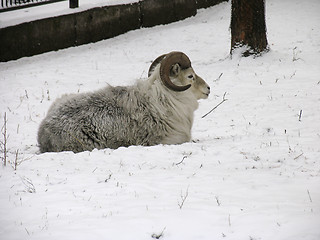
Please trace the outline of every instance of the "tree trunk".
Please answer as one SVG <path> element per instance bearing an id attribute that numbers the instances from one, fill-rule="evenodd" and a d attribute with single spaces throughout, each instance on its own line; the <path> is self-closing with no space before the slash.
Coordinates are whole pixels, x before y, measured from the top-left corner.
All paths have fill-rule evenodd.
<path id="1" fill-rule="evenodd" d="M 231 49 L 230 53 L 232 54 L 233 50 L 239 47 L 245 46 L 247 47 L 242 54 L 244 56 L 255 55 L 259 55 L 264 52 L 268 50 L 268 45 L 266 33 L 265 14 L 265 5 L 264 0 L 232 0 L 231 32 Z"/>

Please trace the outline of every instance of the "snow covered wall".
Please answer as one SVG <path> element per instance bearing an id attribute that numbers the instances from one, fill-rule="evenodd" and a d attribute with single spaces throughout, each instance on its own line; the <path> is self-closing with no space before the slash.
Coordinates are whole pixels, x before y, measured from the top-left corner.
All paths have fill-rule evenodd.
<path id="1" fill-rule="evenodd" d="M 5 61 L 14 60 L 26 56 L 31 56 L 42 53 L 99 41 L 110 38 L 141 27 L 150 27 L 161 24 L 166 24 L 184 19 L 195 15 L 198 8 L 207 7 L 224 1 L 226 0 L 202 0 L 198 1 L 194 0 L 146 0 L 142 1 L 135 1 L 125 4 L 97 7 L 83 11 L 31 21 L 12 26 L 5 27 L 0 29 L 0 61 Z"/>

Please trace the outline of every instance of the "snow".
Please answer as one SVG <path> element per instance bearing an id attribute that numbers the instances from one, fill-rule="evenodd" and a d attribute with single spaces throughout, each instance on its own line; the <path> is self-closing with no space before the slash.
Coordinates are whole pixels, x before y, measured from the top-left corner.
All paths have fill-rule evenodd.
<path id="1" fill-rule="evenodd" d="M 95 7 L 110 6 L 122 4 L 129 4 L 134 3 L 140 0 L 79 0 L 79 7 L 74 9 L 69 9 L 69 0 L 66 1 L 52 3 L 45 5 L 36 6 L 13 11 L 4 12 L 0 13 L 0 28 L 2 28 L 27 22 L 45 18 L 74 13 L 84 11 Z"/>
<path id="2" fill-rule="evenodd" d="M 0 239 L 156 239 L 232 239 L 315 240 L 320 239 L 320 47 L 319 39 L 320 31 L 320 2 L 316 0 L 305 2 L 294 0 L 269 0 L 266 7 L 268 39 L 272 51 L 259 58 L 240 58 L 238 54 L 229 59 L 230 35 L 228 28 L 230 21 L 230 3 L 225 3 L 199 12 L 196 16 L 177 23 L 132 31 L 126 34 L 104 41 L 0 64 L 0 126 L 4 126 L 4 113 L 7 113 L 8 151 L 8 166 L 0 168 Z M 75 154 L 71 152 L 39 154 L 36 138 L 37 130 L 49 107 L 55 99 L 65 93 L 86 92 L 102 88 L 108 83 L 114 85 L 128 85 L 138 78 L 145 77 L 151 61 L 158 56 L 172 50 L 184 51 L 190 58 L 195 70 L 211 87 L 212 93 L 207 100 L 202 100 L 195 114 L 192 142 L 179 145 L 161 145 L 150 147 L 133 146 L 128 148 L 97 150 Z M 206 117 L 201 118 L 222 100 L 224 93 L 227 100 Z M 19 164 L 16 171 L 11 166 L 15 161 Z"/>

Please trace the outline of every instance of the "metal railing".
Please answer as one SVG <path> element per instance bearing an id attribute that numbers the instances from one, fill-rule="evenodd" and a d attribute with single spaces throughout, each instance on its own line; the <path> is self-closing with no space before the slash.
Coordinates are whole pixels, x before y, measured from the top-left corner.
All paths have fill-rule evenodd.
<path id="1" fill-rule="evenodd" d="M 68 1 L 66 0 L 1 0 L 0 12 L 3 12 L 15 10 L 36 6 L 53 3 L 63 1 Z M 72 8 L 77 8 L 79 5 L 79 0 L 69 0 L 69 7 Z"/>

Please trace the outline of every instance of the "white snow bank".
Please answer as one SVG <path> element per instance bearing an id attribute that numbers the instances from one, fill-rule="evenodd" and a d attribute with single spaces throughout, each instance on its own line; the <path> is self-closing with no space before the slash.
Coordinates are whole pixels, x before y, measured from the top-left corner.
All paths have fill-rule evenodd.
<path id="1" fill-rule="evenodd" d="M 79 8 L 71 9 L 69 7 L 69 1 L 65 1 L 38 6 L 11 11 L 0 13 L 0 28 L 4 28 L 4 27 L 16 25 L 24 22 L 28 22 L 40 19 L 58 16 L 87 10 L 91 8 L 105 6 L 109 6 L 121 4 L 128 4 L 137 2 L 140 0 L 79 0 Z"/>

